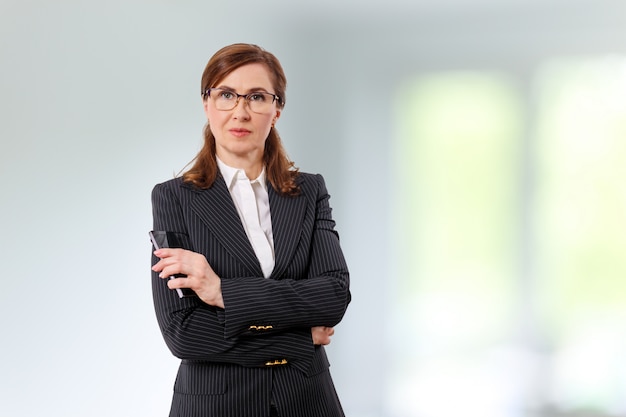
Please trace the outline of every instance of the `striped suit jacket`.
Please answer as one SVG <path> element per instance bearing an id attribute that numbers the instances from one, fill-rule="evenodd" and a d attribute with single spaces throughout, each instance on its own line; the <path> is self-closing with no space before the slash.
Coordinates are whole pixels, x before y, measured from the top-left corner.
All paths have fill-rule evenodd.
<path id="1" fill-rule="evenodd" d="M 184 183 L 178 178 L 156 185 L 152 191 L 153 229 L 187 233 L 194 251 L 203 254 L 222 281 L 221 285 L 225 309 L 209 306 L 197 298 L 179 298 L 156 273 L 152 272 L 152 289 L 157 320 L 166 344 L 174 355 L 182 359 L 174 387 L 170 417 L 264 417 L 269 415 L 270 405 L 276 407 L 281 417 L 339 417 L 344 415 L 329 372 L 329 364 L 323 346 L 313 346 L 311 334 L 312 326 L 335 326 L 340 322 L 350 301 L 349 274 L 332 217 L 327 190 L 322 176 L 302 173 L 297 177 L 302 193 L 295 197 L 281 196 L 268 184 L 268 189 L 275 249 L 275 267 L 270 278 L 264 279 L 260 264 L 248 239 L 224 180 L 219 176 L 211 188 L 203 190 Z"/>

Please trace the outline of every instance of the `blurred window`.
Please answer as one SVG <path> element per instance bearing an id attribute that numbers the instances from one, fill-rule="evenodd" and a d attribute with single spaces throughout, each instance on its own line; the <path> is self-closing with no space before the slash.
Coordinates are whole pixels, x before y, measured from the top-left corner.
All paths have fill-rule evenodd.
<path id="1" fill-rule="evenodd" d="M 394 359 L 388 402 L 393 416 L 457 417 L 459 410 L 484 417 L 525 416 L 532 410 L 552 416 L 564 415 L 569 410 L 595 410 L 602 415 L 626 411 L 626 364 L 626 264 L 626 59 L 619 57 L 547 61 L 526 80 L 501 72 L 452 72 L 421 75 L 399 87 L 395 109 L 397 130 L 393 165 L 398 182 L 395 190 L 394 227 L 396 293 L 389 348 Z"/>

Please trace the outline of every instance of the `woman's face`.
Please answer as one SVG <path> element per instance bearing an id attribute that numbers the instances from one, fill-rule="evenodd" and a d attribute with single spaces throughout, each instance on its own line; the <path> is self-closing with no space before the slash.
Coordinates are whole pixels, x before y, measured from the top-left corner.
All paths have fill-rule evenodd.
<path id="1" fill-rule="evenodd" d="M 217 110 L 211 97 L 207 97 L 204 101 L 204 108 L 211 131 L 215 138 L 217 156 L 228 165 L 237 168 L 245 168 L 262 162 L 265 143 L 272 126 L 280 116 L 281 112 L 275 101 L 266 113 L 256 113 L 251 111 L 244 97 L 239 98 L 237 105 L 231 110 Z M 275 93 L 269 71 L 265 65 L 255 63 L 246 65 L 238 68 L 232 72 L 213 88 L 218 88 L 243 95 L 255 92 L 262 92 Z"/>

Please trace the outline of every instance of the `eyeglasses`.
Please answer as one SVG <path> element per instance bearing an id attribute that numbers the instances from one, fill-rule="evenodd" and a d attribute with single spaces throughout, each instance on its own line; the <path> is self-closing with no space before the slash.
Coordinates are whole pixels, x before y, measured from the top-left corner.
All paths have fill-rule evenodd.
<path id="1" fill-rule="evenodd" d="M 226 111 L 234 109 L 238 104 L 240 98 L 244 98 L 250 110 L 256 113 L 268 113 L 272 111 L 272 106 L 275 101 L 280 102 L 280 98 L 276 95 L 265 92 L 254 92 L 247 94 L 239 94 L 232 91 L 219 88 L 210 88 L 205 90 L 202 94 L 204 98 L 209 97 L 213 102 L 217 110 Z"/>

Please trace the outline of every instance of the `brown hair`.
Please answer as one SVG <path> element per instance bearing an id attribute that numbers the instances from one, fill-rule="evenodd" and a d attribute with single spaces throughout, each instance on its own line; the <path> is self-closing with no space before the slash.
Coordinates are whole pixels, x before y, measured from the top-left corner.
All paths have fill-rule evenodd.
<path id="1" fill-rule="evenodd" d="M 207 99 L 204 91 L 216 85 L 233 71 L 242 66 L 255 63 L 264 64 L 269 70 L 275 94 L 279 97 L 277 102 L 280 109 L 284 108 L 285 102 L 286 78 L 280 63 L 274 55 L 255 45 L 239 43 L 224 47 L 215 53 L 206 66 L 201 79 L 201 92 L 203 100 Z M 298 170 L 292 161 L 288 158 L 277 131 L 273 126 L 266 140 L 263 158 L 267 177 L 273 188 L 278 192 L 285 195 L 297 195 L 300 191 L 296 181 Z M 192 167 L 182 175 L 183 181 L 204 189 L 211 187 L 216 179 L 218 171 L 216 156 L 216 146 L 215 139 L 208 124 L 204 127 L 204 145 L 192 162 Z"/>

